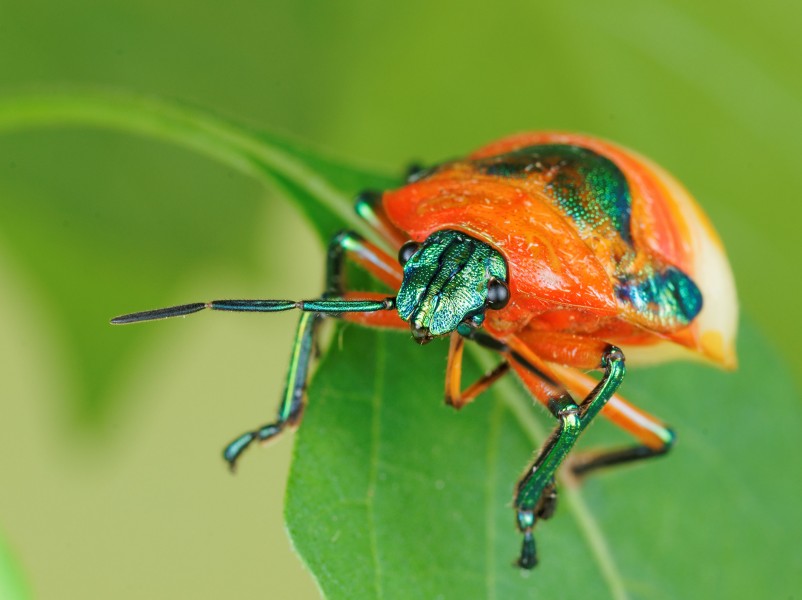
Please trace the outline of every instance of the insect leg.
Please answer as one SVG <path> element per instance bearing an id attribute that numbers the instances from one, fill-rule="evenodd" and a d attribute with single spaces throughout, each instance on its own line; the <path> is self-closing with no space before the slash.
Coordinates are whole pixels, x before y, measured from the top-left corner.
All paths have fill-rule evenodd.
<path id="1" fill-rule="evenodd" d="M 357 214 L 385 238 L 391 245 L 396 250 L 409 240 L 409 236 L 396 227 L 389 219 L 385 213 L 381 203 L 382 193 L 377 191 L 367 190 L 359 194 L 356 200 L 355 207 Z"/>
<path id="2" fill-rule="evenodd" d="M 446 373 L 445 399 L 447 404 L 459 410 L 509 371 L 510 367 L 507 361 L 503 361 L 496 367 L 464 390 L 461 389 L 462 364 L 464 344 L 464 337 L 457 333 L 451 334 Z"/>
<path id="3" fill-rule="evenodd" d="M 555 499 L 554 478 L 557 469 L 574 445 L 579 435 L 600 411 L 619 387 L 625 372 L 623 352 L 611 345 L 605 352 L 601 362 L 605 372 L 601 380 L 580 405 L 576 404 L 568 393 L 539 369 L 537 364 L 514 352 L 513 356 L 516 362 L 516 369 L 526 385 L 539 397 L 548 396 L 548 409 L 559 421 L 558 427 L 544 445 L 537 458 L 518 484 L 514 504 L 519 529 L 524 535 L 521 553 L 518 563 L 523 568 L 532 569 L 537 563 L 536 547 L 532 530 L 538 519 L 548 518 L 553 511 Z M 528 370 L 530 365 L 535 372 Z"/>
<path id="4" fill-rule="evenodd" d="M 205 309 L 234 312 L 278 312 L 297 309 L 303 311 L 297 329 L 284 394 L 279 407 L 276 421 L 242 434 L 225 447 L 223 456 L 233 471 L 240 454 L 255 441 L 266 442 L 281 433 L 287 426 L 296 425 L 300 421 L 304 404 L 304 393 L 319 323 L 325 315 L 345 316 L 381 313 L 373 321 L 391 326 L 401 322 L 394 308 L 394 298 L 381 293 L 344 294 L 344 268 L 346 255 L 389 285 L 395 287 L 401 283 L 400 266 L 388 255 L 356 234 L 342 231 L 332 239 L 327 255 L 326 289 L 322 298 L 302 301 L 282 300 L 218 300 L 181 305 L 125 315 L 112 319 L 113 324 L 124 324 L 189 315 Z"/>
<path id="5" fill-rule="evenodd" d="M 401 268 L 397 260 L 355 232 L 349 231 L 341 231 L 332 238 L 327 253 L 326 284 L 326 296 L 342 296 L 345 291 L 345 261 L 346 257 L 364 268 L 378 279 L 396 291 L 401 285 L 403 276 Z"/>
<path id="6" fill-rule="evenodd" d="M 279 407 L 277 420 L 240 436 L 225 447 L 223 455 L 233 471 L 237 460 L 244 450 L 255 441 L 265 442 L 279 434 L 288 426 L 299 422 L 303 409 L 303 398 L 319 322 L 325 316 L 341 316 L 368 313 L 382 313 L 381 317 L 374 317 L 375 323 L 398 327 L 399 319 L 395 310 L 395 297 L 372 293 L 358 294 L 344 294 L 344 268 L 346 255 L 394 289 L 401 283 L 401 266 L 387 254 L 355 233 L 341 232 L 331 240 L 327 256 L 326 290 L 321 298 L 300 301 L 260 299 L 246 300 L 217 300 L 194 303 L 122 315 L 111 320 L 111 324 L 128 324 L 190 315 L 206 309 L 231 312 L 280 312 L 297 309 L 303 312 L 297 329 L 285 391 Z"/>
<path id="7" fill-rule="evenodd" d="M 295 336 L 285 388 L 279 407 L 276 421 L 242 434 L 225 447 L 222 455 L 233 471 L 239 456 L 255 441 L 265 443 L 278 435 L 289 426 L 297 426 L 301 419 L 304 407 L 304 397 L 319 324 L 327 312 L 342 316 L 374 314 L 376 319 L 391 322 L 398 317 L 395 310 L 361 311 L 345 311 L 338 313 L 327 308 L 327 304 L 338 304 L 379 302 L 387 295 L 369 293 L 357 294 L 359 300 L 345 292 L 345 259 L 348 258 L 361 265 L 378 278 L 391 286 L 400 285 L 400 266 L 386 253 L 357 234 L 344 230 L 333 237 L 328 247 L 325 284 L 326 289 L 321 300 L 315 304 L 308 302 L 310 309 L 320 308 L 320 312 L 306 312 L 301 315 Z"/>
<path id="8" fill-rule="evenodd" d="M 573 446 L 581 430 L 580 408 L 568 394 L 553 397 L 550 403 L 550 411 L 559 421 L 558 427 L 544 445 L 537 458 L 517 486 L 514 502 L 517 524 L 524 537 L 518 564 L 523 568 L 530 569 L 538 563 L 533 530 L 538 518 L 548 518 L 553 511 L 553 502 L 547 502 L 543 492 L 554 491 L 554 476 L 558 467 Z"/>
<path id="9" fill-rule="evenodd" d="M 300 317 L 292 350 L 284 393 L 278 411 L 276 420 L 239 436 L 225 447 L 222 455 L 233 472 L 236 467 L 236 462 L 245 449 L 256 441 L 264 443 L 277 436 L 287 427 L 297 425 L 300 421 L 304 406 L 304 395 L 310 362 L 313 352 L 316 329 L 321 319 L 321 315 L 314 313 L 303 313 Z"/>
<path id="10" fill-rule="evenodd" d="M 600 339 L 564 333 L 525 330 L 517 334 L 514 345 L 524 351 L 528 352 L 527 356 L 536 355 L 536 359 L 550 360 L 548 368 L 553 375 L 578 397 L 585 397 L 598 382 L 579 370 L 600 368 L 599 357 L 603 355 L 607 344 Z M 653 416 L 634 407 L 616 393 L 602 409 L 601 415 L 637 438 L 641 444 L 627 448 L 576 456 L 571 466 L 575 474 L 585 474 L 600 468 L 663 455 L 672 448 L 676 435 L 669 427 Z"/>
<path id="11" fill-rule="evenodd" d="M 638 439 L 640 444 L 631 447 L 606 451 L 590 452 L 578 455 L 573 462 L 572 468 L 575 474 L 583 475 L 601 468 L 664 455 L 673 447 L 676 436 L 671 428 L 652 415 L 634 406 L 616 393 L 602 410 L 602 415 Z M 590 377 L 573 369 L 564 367 L 553 366 L 560 378 L 574 393 L 585 393 L 596 385 L 596 381 Z"/>

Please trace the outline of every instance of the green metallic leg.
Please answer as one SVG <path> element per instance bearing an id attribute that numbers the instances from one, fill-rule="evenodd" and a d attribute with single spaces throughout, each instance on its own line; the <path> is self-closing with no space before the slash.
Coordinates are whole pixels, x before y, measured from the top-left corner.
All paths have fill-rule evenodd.
<path id="1" fill-rule="evenodd" d="M 303 313 L 300 318 L 292 351 L 285 389 L 275 421 L 243 434 L 227 445 L 222 455 L 233 472 L 236 467 L 236 461 L 245 449 L 256 441 L 264 443 L 281 433 L 286 427 L 295 425 L 300 421 L 304 406 L 304 397 L 309 367 L 314 348 L 315 335 L 321 316 L 315 313 Z"/>
<path id="2" fill-rule="evenodd" d="M 599 412 L 619 387 L 624 376 L 625 370 L 623 353 L 617 348 L 610 346 L 601 360 L 605 370 L 604 377 L 579 407 L 568 394 L 558 396 L 550 402 L 549 409 L 559 421 L 558 427 L 545 444 L 532 466 L 518 484 L 514 503 L 518 527 L 524 537 L 518 565 L 529 570 L 538 563 L 533 529 L 538 519 L 548 519 L 553 512 L 556 501 L 555 475 L 559 466 L 573 447 L 580 434 Z"/>
<path id="3" fill-rule="evenodd" d="M 236 467 L 236 462 L 244 451 L 254 442 L 265 442 L 277 436 L 288 427 L 295 426 L 300 422 L 304 407 L 304 395 L 307 383 L 310 364 L 316 348 L 316 335 L 320 323 L 327 313 L 337 315 L 327 305 L 336 302 L 335 298 L 343 294 L 345 286 L 344 275 L 346 253 L 352 252 L 369 261 L 374 262 L 378 260 L 372 253 L 371 247 L 365 243 L 363 238 L 356 233 L 346 231 L 336 234 L 331 240 L 327 253 L 327 263 L 325 284 L 326 289 L 320 302 L 306 300 L 307 310 L 320 312 L 305 312 L 301 315 L 295 336 L 284 393 L 278 411 L 276 420 L 239 436 L 225 447 L 222 455 L 233 472 Z"/>
<path id="4" fill-rule="evenodd" d="M 379 233 L 390 246 L 397 249 L 409 239 L 408 235 L 396 227 L 389 219 L 384 211 L 382 204 L 382 192 L 370 190 L 365 190 L 357 196 L 355 207 L 357 214 L 372 227 L 375 231 Z"/>
<path id="5" fill-rule="evenodd" d="M 652 448 L 643 444 L 621 449 L 611 450 L 577 457 L 572 466 L 572 472 L 578 476 L 583 476 L 602 468 L 624 464 L 665 455 L 672 449 L 676 439 L 676 434 L 671 428 L 661 425 L 660 434 L 662 445 L 658 448 Z"/>

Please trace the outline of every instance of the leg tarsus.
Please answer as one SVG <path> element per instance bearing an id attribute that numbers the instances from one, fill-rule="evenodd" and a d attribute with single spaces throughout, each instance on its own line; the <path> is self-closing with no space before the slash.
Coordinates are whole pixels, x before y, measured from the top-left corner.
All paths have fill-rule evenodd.
<path id="1" fill-rule="evenodd" d="M 531 527 L 523 532 L 523 536 L 521 552 L 518 561 L 515 563 L 521 568 L 529 570 L 533 569 L 538 563 L 535 541 Z"/>
<path id="2" fill-rule="evenodd" d="M 242 454 L 252 443 L 257 442 L 264 443 L 280 434 L 286 427 L 289 421 L 283 423 L 277 422 L 264 425 L 257 429 L 243 434 L 238 437 L 226 446 L 223 452 L 223 457 L 228 464 L 231 472 L 236 472 L 237 461 Z"/>
<path id="3" fill-rule="evenodd" d="M 523 535 L 521 551 L 516 564 L 521 568 L 529 570 L 533 569 L 538 563 L 536 544 L 533 532 L 534 526 L 538 520 L 546 520 L 552 517 L 556 509 L 557 491 L 553 478 L 542 494 L 534 511 L 530 510 L 517 510 L 517 524 Z"/>
<path id="4" fill-rule="evenodd" d="M 238 437 L 227 445 L 223 451 L 223 458 L 227 463 L 232 474 L 236 472 L 236 464 L 238 459 L 247 447 L 251 445 L 255 438 L 254 432 L 247 432 Z"/>

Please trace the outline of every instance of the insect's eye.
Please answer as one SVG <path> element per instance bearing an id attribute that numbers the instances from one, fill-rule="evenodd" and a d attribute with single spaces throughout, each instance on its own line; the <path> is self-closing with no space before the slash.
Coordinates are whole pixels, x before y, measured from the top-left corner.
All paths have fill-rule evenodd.
<path id="1" fill-rule="evenodd" d="M 398 258 L 399 262 L 403 267 L 408 261 L 420 247 L 420 244 L 414 241 L 409 241 L 401 246 L 398 254 Z"/>
<path id="2" fill-rule="evenodd" d="M 488 285 L 487 300 L 487 304 L 490 309 L 497 310 L 504 308 L 508 304 L 510 297 L 509 289 L 505 282 L 493 278 Z"/>

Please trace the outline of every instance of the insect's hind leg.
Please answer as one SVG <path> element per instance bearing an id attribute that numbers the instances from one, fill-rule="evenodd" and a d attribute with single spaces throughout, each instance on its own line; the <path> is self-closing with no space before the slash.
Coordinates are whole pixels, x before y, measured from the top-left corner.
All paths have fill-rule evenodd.
<path id="1" fill-rule="evenodd" d="M 225 447 L 222 455 L 233 472 L 240 456 L 254 442 L 264 443 L 277 436 L 288 427 L 295 426 L 300 422 L 304 407 L 304 396 L 311 362 L 314 354 L 318 327 L 324 316 L 314 312 L 306 312 L 301 315 L 294 340 L 284 393 L 280 403 L 276 420 L 239 436 Z M 389 255 L 354 232 L 342 231 L 333 237 L 327 250 L 324 299 L 342 297 L 345 292 L 345 259 L 349 258 L 362 266 L 379 279 L 392 287 L 398 287 L 401 279 L 400 266 Z"/>

